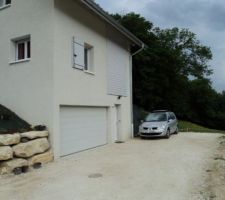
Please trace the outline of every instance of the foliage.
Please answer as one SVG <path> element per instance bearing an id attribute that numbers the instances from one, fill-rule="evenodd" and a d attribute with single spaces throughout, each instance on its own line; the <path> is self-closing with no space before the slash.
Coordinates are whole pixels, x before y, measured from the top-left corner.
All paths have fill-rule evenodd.
<path id="1" fill-rule="evenodd" d="M 187 29 L 171 28 L 173 29 L 161 29 L 153 26 L 153 24 L 138 14 L 133 13 L 129 13 L 125 15 L 116 14 L 112 15 L 115 19 L 143 41 L 146 45 L 145 50 L 135 56 L 133 60 L 133 100 L 136 105 L 150 111 L 157 109 L 169 109 L 174 111 L 180 119 L 189 120 L 211 128 L 221 129 L 225 130 L 225 91 L 221 94 L 216 92 L 212 87 L 210 76 L 212 72 L 208 63 L 212 58 L 212 53 L 209 47 L 205 46 L 197 39 L 196 35 Z"/>
<path id="2" fill-rule="evenodd" d="M 10 133 L 21 132 L 25 131 L 30 130 L 30 124 L 29 124 L 19 117 L 14 113 L 5 107 L 0 104 L 0 134 L 5 134 Z"/>

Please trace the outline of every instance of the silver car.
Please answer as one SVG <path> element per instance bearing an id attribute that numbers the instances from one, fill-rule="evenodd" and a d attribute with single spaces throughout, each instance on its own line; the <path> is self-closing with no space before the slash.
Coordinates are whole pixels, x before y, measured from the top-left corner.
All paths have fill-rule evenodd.
<path id="1" fill-rule="evenodd" d="M 154 111 L 148 114 L 144 121 L 143 120 L 141 124 L 139 127 L 139 134 L 141 138 L 152 137 L 162 137 L 169 138 L 171 134 L 177 134 L 178 132 L 178 122 L 176 117 L 174 113 L 169 111 L 163 110 L 156 110 L 158 111 Z"/>

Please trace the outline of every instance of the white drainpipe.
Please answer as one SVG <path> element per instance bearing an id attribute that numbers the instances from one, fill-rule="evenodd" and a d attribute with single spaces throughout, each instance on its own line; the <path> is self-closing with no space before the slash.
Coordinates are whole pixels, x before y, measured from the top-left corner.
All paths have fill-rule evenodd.
<path id="1" fill-rule="evenodd" d="M 132 134 L 132 139 L 134 136 L 134 131 L 133 116 L 133 80 L 132 82 L 133 78 L 133 75 L 132 70 L 133 66 L 132 61 L 133 56 L 137 55 L 139 53 L 144 50 L 145 46 L 144 42 L 143 44 L 142 42 L 142 47 L 138 50 L 132 54 L 131 55 L 131 59 L 130 57 L 131 61 L 130 60 L 131 65 L 130 76 L 131 77 L 130 80 L 130 84 L 131 88 L 130 86 L 131 98 L 131 125 L 132 127 L 131 126 Z"/>
<path id="2" fill-rule="evenodd" d="M 145 44 L 143 43 L 142 42 L 142 47 L 138 50 L 132 54 L 131 55 L 132 57 L 139 53 L 145 48 Z"/>

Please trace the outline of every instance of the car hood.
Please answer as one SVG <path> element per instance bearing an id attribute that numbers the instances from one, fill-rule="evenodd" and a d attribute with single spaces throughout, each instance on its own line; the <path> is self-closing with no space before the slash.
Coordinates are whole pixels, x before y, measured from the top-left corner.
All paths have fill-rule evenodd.
<path id="1" fill-rule="evenodd" d="M 146 122 L 142 123 L 142 126 L 145 127 L 162 127 L 162 126 L 167 124 L 167 122 Z"/>

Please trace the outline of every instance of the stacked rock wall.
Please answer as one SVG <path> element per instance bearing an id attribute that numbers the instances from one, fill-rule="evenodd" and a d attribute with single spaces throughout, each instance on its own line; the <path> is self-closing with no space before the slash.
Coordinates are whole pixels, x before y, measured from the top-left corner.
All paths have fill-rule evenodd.
<path id="1" fill-rule="evenodd" d="M 30 167 L 34 167 L 35 165 L 39 165 L 50 162 L 54 159 L 52 151 L 50 149 L 50 145 L 48 139 L 48 135 L 49 135 L 48 131 L 32 131 L 23 133 L 6 134 L 0 135 L 0 175 L 14 172 L 15 174 L 20 172 L 27 171 Z"/>

